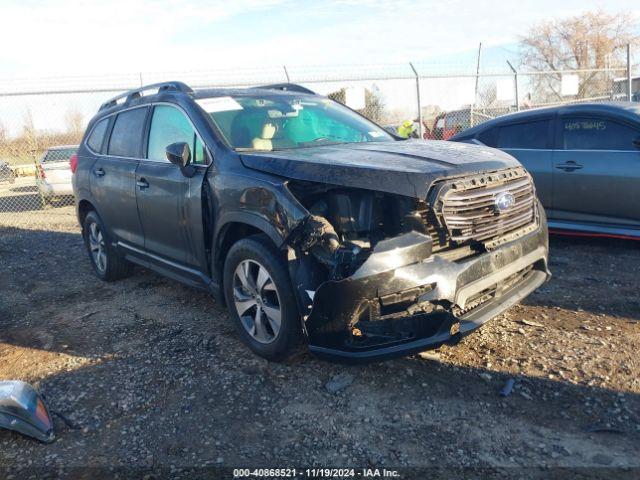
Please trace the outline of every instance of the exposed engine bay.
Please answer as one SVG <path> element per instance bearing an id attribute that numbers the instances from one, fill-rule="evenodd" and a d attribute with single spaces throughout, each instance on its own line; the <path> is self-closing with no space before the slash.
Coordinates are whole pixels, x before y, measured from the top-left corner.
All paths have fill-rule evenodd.
<path id="1" fill-rule="evenodd" d="M 379 241 L 413 231 L 429 235 L 423 216 L 424 207 L 415 199 L 392 194 L 361 190 L 327 186 L 308 182 L 289 183 L 289 188 L 311 215 L 296 234 L 297 244 L 301 251 L 310 253 L 326 270 L 326 280 L 339 280 L 350 276 L 364 263 Z"/>

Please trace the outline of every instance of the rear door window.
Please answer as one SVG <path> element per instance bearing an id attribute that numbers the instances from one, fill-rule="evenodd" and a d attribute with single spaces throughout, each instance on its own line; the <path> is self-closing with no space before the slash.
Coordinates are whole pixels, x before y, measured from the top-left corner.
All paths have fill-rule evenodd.
<path id="1" fill-rule="evenodd" d="M 640 129 L 611 119 L 600 118 L 596 117 L 566 117 L 561 120 L 562 138 L 562 147 L 566 150 L 608 150 L 631 151 L 636 149 L 633 142 L 640 138 Z"/>
<path id="2" fill-rule="evenodd" d="M 501 126 L 499 129 L 497 141 L 497 148 L 506 149 L 548 149 L 550 144 L 549 126 L 550 120 L 540 120 L 525 123 L 521 123 Z"/>
<path id="3" fill-rule="evenodd" d="M 111 135 L 108 150 L 108 155 L 135 158 L 139 157 L 142 135 L 147 112 L 147 108 L 137 108 L 120 113 L 117 115 Z"/>
<path id="4" fill-rule="evenodd" d="M 157 105 L 154 109 L 149 135 L 149 139 L 147 153 L 147 158 L 154 161 L 167 162 L 165 150 L 168 145 L 178 142 L 184 142 L 188 144 L 192 155 L 192 163 L 199 164 L 205 163 L 204 148 L 192 125 L 184 113 L 177 108 L 166 105 Z"/>

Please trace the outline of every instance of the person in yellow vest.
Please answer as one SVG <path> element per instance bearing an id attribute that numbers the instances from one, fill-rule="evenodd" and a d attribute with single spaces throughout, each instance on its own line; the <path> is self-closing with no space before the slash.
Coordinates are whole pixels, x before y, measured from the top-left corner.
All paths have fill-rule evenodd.
<path id="1" fill-rule="evenodd" d="M 397 132 L 400 137 L 405 138 L 416 137 L 415 132 L 415 128 L 413 120 L 406 120 L 398 127 Z"/>

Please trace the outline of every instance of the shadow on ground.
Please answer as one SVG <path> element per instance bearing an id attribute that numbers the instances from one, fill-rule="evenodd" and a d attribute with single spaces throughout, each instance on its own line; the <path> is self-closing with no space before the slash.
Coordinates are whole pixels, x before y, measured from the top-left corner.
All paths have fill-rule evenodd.
<path id="1" fill-rule="evenodd" d="M 436 356 L 414 357 L 353 368 L 322 362 L 305 353 L 285 364 L 268 363 L 252 355 L 239 341 L 224 310 L 207 296 L 141 269 L 124 281 L 106 285 L 93 277 L 78 233 L 2 228 L 0 232 L 0 370 L 3 376 L 37 382 L 56 415 L 57 442 L 46 446 L 0 430 L 0 463 L 18 472 L 27 465 L 63 473 L 75 467 L 120 467 L 141 472 L 159 469 L 224 466 L 252 467 L 301 465 L 336 466 L 442 466 L 537 477 L 530 469 L 542 467 L 597 468 L 637 467 L 640 462 L 640 385 L 630 382 L 608 387 L 601 371 L 613 377 L 618 366 L 631 369 L 620 378 L 633 378 L 638 367 L 633 345 L 623 343 L 624 335 L 606 337 L 607 345 L 594 344 L 604 338 L 596 331 L 567 331 L 564 317 L 552 317 L 534 333 L 518 333 L 517 317 L 532 318 L 553 308 L 577 310 L 576 321 L 604 305 L 617 315 L 638 318 L 613 292 L 628 289 L 637 265 L 637 249 L 599 243 L 575 243 L 553 239 L 551 248 L 554 279 L 512 315 L 498 318 L 454 348 L 445 347 Z M 353 381 L 335 396 L 325 389 L 326 381 L 345 372 Z M 598 299 L 579 280 L 586 270 L 602 278 Z M 556 370 L 567 370 L 566 355 L 577 357 L 583 366 L 565 378 Z M 498 394 L 510 377 L 516 380 L 512 393 L 505 398 Z M 542 374 L 528 367 L 531 360 L 549 363 Z M 602 356 L 601 348 L 620 355 L 612 359 Z M 552 470 L 542 469 L 538 478 L 548 478 Z M 619 329 L 623 320 L 605 318 Z"/>

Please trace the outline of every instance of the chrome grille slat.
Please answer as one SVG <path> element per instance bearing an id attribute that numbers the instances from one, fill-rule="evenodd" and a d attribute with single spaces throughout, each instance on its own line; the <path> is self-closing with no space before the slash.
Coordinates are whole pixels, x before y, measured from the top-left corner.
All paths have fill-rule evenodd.
<path id="1" fill-rule="evenodd" d="M 449 235 L 450 239 L 457 242 L 462 242 L 471 240 L 480 241 L 499 237 L 530 224 L 535 221 L 535 211 L 536 207 L 534 186 L 530 178 L 524 169 L 518 168 L 507 172 L 508 177 L 501 177 L 497 180 L 493 177 L 475 177 L 470 181 L 461 181 L 455 184 L 441 196 L 441 213 Z M 495 198 L 506 191 L 514 196 L 514 204 L 506 210 L 498 211 L 495 206 Z"/>
<path id="2" fill-rule="evenodd" d="M 451 225 L 451 222 L 464 222 L 469 220 L 482 219 L 495 219 L 496 215 L 492 210 L 485 209 L 480 212 L 474 211 L 471 212 L 476 212 L 469 215 L 457 215 L 455 216 L 451 215 L 447 217 L 448 221 L 448 225 Z M 516 203 L 514 207 L 509 211 L 510 214 L 522 210 L 526 208 L 530 208 L 533 203 L 533 199 L 529 198 Z"/>
<path id="3" fill-rule="evenodd" d="M 520 179 L 516 182 L 506 182 L 505 184 L 489 188 L 478 187 L 473 189 L 461 192 L 452 192 L 448 193 L 448 197 L 453 200 L 461 200 L 468 201 L 469 199 L 484 196 L 492 196 L 503 191 L 505 186 L 508 185 L 510 190 L 520 187 L 526 187 L 531 185 L 527 178 L 523 179 Z"/>
<path id="4" fill-rule="evenodd" d="M 525 225 L 530 223 L 530 216 L 528 212 L 518 217 L 513 218 L 503 222 L 496 228 L 496 225 L 488 225 L 483 228 L 473 229 L 469 228 L 465 229 L 457 229 L 464 231 L 460 236 L 463 240 L 473 239 L 478 240 L 482 240 L 506 233 L 521 225 Z"/>
<path id="5" fill-rule="evenodd" d="M 449 209 L 455 208 L 458 209 L 471 209 L 484 204 L 493 204 L 494 194 L 485 198 L 479 198 L 475 200 L 471 201 L 459 200 L 452 201 L 448 201 L 446 208 Z M 532 192 L 532 188 L 530 187 L 518 189 L 510 192 L 516 197 L 523 196 L 529 196 Z"/>
<path id="6" fill-rule="evenodd" d="M 463 231 L 468 231 L 468 236 L 473 236 L 473 233 L 480 234 L 490 233 L 494 230 L 502 230 L 505 226 L 510 226 L 515 223 L 519 223 L 528 220 L 531 216 L 530 212 L 526 212 L 516 217 L 511 217 L 507 219 L 503 219 L 498 223 L 489 223 L 482 225 L 469 225 L 452 227 L 455 229 Z"/>

